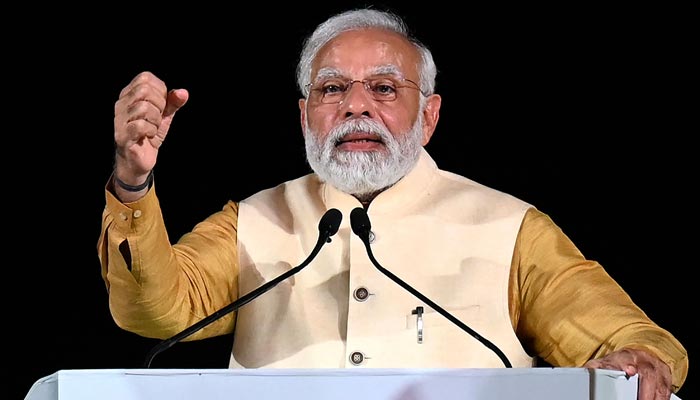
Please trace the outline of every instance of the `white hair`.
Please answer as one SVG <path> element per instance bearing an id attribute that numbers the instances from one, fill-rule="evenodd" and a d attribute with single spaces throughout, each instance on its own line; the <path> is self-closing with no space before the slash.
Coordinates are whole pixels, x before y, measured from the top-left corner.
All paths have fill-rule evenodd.
<path id="1" fill-rule="evenodd" d="M 355 9 L 338 14 L 331 17 L 319 25 L 311 35 L 305 40 L 297 68 L 297 84 L 304 97 L 308 98 L 309 90 L 308 86 L 312 79 L 311 73 L 312 63 L 321 48 L 327 43 L 343 32 L 354 30 L 372 28 L 385 29 L 399 34 L 415 46 L 421 58 L 421 62 L 419 66 L 419 85 L 422 93 L 426 96 L 434 93 L 437 70 L 432 54 L 429 49 L 418 40 L 410 35 L 405 22 L 398 16 L 390 12 L 371 9 Z"/>

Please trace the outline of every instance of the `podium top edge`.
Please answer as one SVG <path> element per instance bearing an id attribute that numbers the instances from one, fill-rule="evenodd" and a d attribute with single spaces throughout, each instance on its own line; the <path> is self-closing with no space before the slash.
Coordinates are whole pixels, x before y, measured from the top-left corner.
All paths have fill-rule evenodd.
<path id="1" fill-rule="evenodd" d="M 226 368 L 218 369 L 147 369 L 143 368 L 133 369 L 69 369 L 59 370 L 52 374 L 45 377 L 46 380 L 52 377 L 74 375 L 137 375 L 152 376 L 175 375 L 235 375 L 258 376 L 344 376 L 348 375 L 357 376 L 394 376 L 431 375 L 456 376 L 516 375 L 565 374 L 583 374 L 588 375 L 592 373 L 598 376 L 605 376 L 613 378 L 627 378 L 624 372 L 616 370 L 578 368 L 558 368 L 540 367 L 536 368 L 384 368 L 277 368 L 233 369 Z"/>

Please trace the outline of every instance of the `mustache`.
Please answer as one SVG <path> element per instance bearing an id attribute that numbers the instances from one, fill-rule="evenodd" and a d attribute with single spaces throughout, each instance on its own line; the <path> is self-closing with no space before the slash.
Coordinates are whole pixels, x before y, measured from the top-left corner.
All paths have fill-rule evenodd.
<path id="1" fill-rule="evenodd" d="M 345 121 L 333 128 L 329 131 L 328 139 L 336 144 L 342 140 L 346 135 L 359 132 L 367 133 L 376 135 L 380 138 L 382 142 L 386 143 L 392 139 L 391 133 L 386 126 L 374 120 L 368 119 L 354 119 Z"/>

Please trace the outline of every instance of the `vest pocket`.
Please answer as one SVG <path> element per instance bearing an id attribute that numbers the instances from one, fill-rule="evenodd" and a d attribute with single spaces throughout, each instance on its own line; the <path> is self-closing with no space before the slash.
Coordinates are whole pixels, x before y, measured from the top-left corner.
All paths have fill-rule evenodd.
<path id="1" fill-rule="evenodd" d="M 467 306 L 454 308 L 445 308 L 445 311 L 464 324 L 472 328 L 471 324 L 477 324 L 481 321 L 480 314 L 480 305 L 471 305 Z M 442 314 L 426 305 L 423 305 L 423 311 L 420 316 L 424 329 L 431 327 L 440 327 L 453 325 L 461 329 L 452 321 Z M 419 322 L 419 313 L 412 313 L 405 316 L 406 322 L 406 329 L 414 330 L 417 329 Z"/>

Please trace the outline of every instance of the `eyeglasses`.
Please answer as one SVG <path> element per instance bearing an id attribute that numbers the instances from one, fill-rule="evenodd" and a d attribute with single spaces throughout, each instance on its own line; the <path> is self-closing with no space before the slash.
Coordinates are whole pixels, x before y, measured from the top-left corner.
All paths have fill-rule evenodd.
<path id="1" fill-rule="evenodd" d="M 417 83 L 408 79 L 392 77 L 376 77 L 363 80 L 354 80 L 344 79 L 337 77 L 323 79 L 307 85 L 310 90 L 309 97 L 313 100 L 319 101 L 325 104 L 331 104 L 340 103 L 345 97 L 355 83 L 361 83 L 365 89 L 375 101 L 386 102 L 394 101 L 397 97 L 398 89 L 405 88 L 419 90 L 423 94 Z"/>

